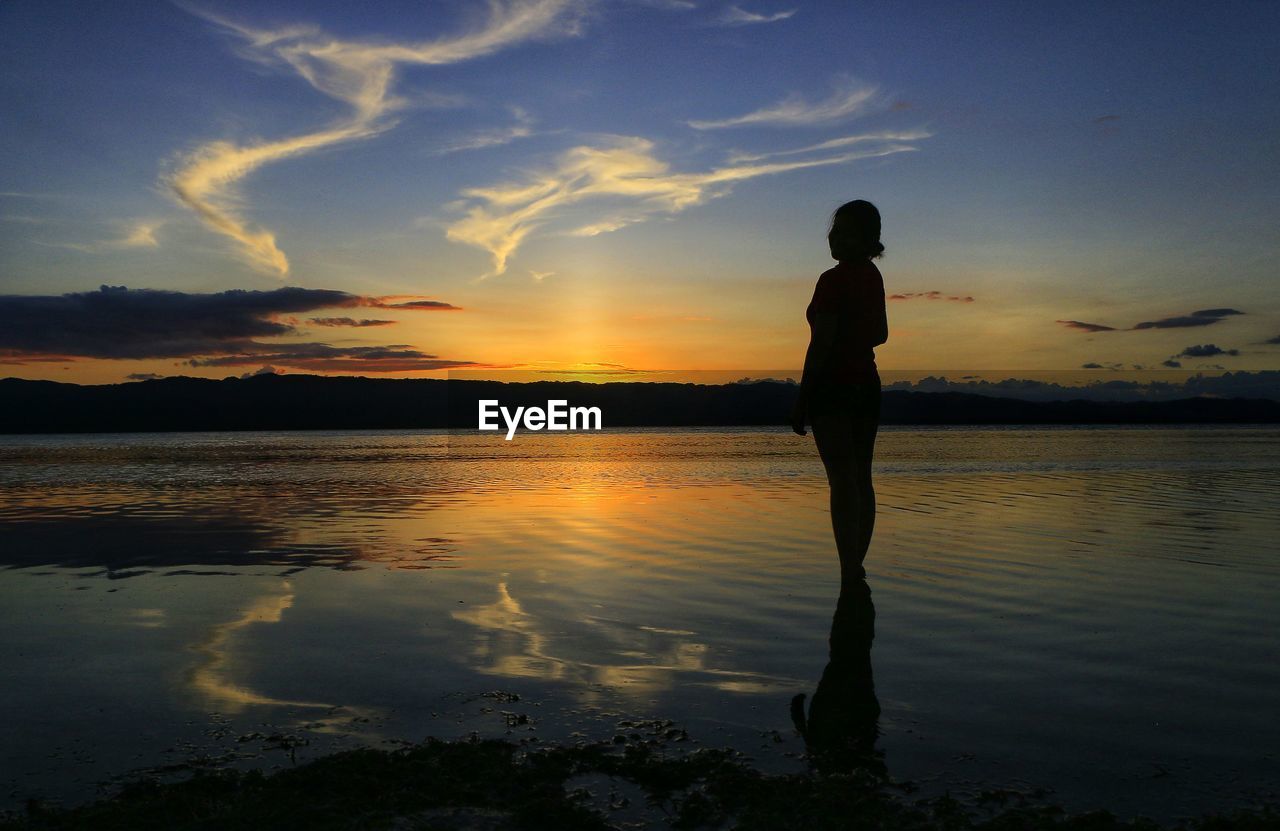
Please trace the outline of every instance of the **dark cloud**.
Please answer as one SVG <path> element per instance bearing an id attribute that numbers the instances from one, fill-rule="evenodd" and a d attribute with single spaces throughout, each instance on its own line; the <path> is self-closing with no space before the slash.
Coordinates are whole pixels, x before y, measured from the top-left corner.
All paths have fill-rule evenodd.
<path id="1" fill-rule="evenodd" d="M 1168 359 L 1162 362 L 1162 366 L 1173 368 L 1181 368 L 1182 364 L 1178 361 L 1173 359 Z"/>
<path id="2" fill-rule="evenodd" d="M 131 373 L 126 376 L 126 380 L 135 381 L 157 380 L 166 376 L 154 373 Z"/>
<path id="3" fill-rule="evenodd" d="M 597 362 L 586 362 L 586 366 L 599 367 L 594 369 L 579 369 L 543 370 L 548 374 L 552 374 L 564 376 L 622 376 L 645 375 L 651 374 L 651 370 L 629 368 L 621 364 L 616 364 Z"/>
<path id="4" fill-rule="evenodd" d="M 976 380 L 951 380 L 944 376 L 932 376 L 916 381 L 900 381 L 886 384 L 883 389 L 931 392 L 962 392 L 1039 401 L 1082 399 L 1104 401 L 1170 400 L 1199 396 L 1280 400 L 1280 370 L 1238 371 L 1209 376 L 1198 374 L 1181 381 L 1166 381 L 1159 378 L 1161 370 L 1152 370 L 1141 380 L 1089 380 L 1077 371 L 1063 373 L 1060 381 L 1010 378 L 998 381 Z"/>
<path id="5" fill-rule="evenodd" d="M 1164 318 L 1157 320 L 1141 322 L 1131 328 L 1135 330 L 1196 327 L 1210 325 L 1218 322 L 1225 317 L 1244 314 L 1244 312 L 1230 308 L 1216 308 L 1196 311 L 1186 315 Z M 1085 332 L 1097 332 L 1118 331 L 1115 327 L 1073 320 L 1057 320 L 1059 324 Z"/>
<path id="6" fill-rule="evenodd" d="M 323 343 L 301 343 L 279 344 L 252 343 L 252 349 L 236 354 L 192 359 L 187 362 L 193 367 L 218 367 L 254 365 L 266 361 L 274 364 L 316 371 L 363 372 L 396 372 L 430 370 L 469 366 L 475 366 L 472 362 L 446 359 L 422 352 L 408 345 L 338 347 Z"/>
<path id="7" fill-rule="evenodd" d="M 794 378 L 756 377 L 746 376 L 732 383 L 743 385 L 763 383 L 785 384 L 794 386 L 798 386 L 798 382 Z"/>
<path id="8" fill-rule="evenodd" d="M 1104 369 L 1103 365 L 1095 362 L 1090 362 L 1082 365 L 1081 368 L 1084 369 Z"/>
<path id="9" fill-rule="evenodd" d="M 0 365 L 10 364 L 49 363 L 63 363 L 75 359 L 66 355 L 52 354 L 36 354 L 21 350 L 6 348 L 0 348 Z M 0 334 L 0 339 L 4 338 Z"/>
<path id="10" fill-rule="evenodd" d="M 1263 342 L 1267 344 L 1275 345 L 1280 344 L 1280 335 L 1278 335 Z"/>
<path id="11" fill-rule="evenodd" d="M 1099 324 L 1090 323 L 1073 320 L 1057 320 L 1056 322 L 1070 328 L 1088 332 L 1096 332 L 1115 331 L 1114 327 L 1111 327 Z"/>
<path id="12" fill-rule="evenodd" d="M 375 319 L 356 319 L 348 317 L 325 317 L 323 318 L 310 318 L 309 322 L 323 327 L 353 327 L 360 328 L 392 325 L 396 321 Z"/>
<path id="13" fill-rule="evenodd" d="M 135 359 L 182 358 L 196 366 L 271 364 L 322 371 L 334 368 L 374 371 L 402 371 L 472 365 L 468 362 L 442 359 L 403 345 L 338 347 L 323 343 L 269 343 L 261 339 L 297 334 L 291 314 L 320 310 L 364 307 L 415 310 L 458 310 L 440 301 L 399 297 L 365 297 L 335 290 L 288 287 L 265 291 L 235 290 L 207 294 L 102 286 L 100 290 L 51 296 L 0 295 L 0 363 L 57 362 L 81 359 Z M 348 318 L 317 318 L 323 320 L 352 320 Z M 355 325 L 376 325 L 356 320 Z"/>
<path id="14" fill-rule="evenodd" d="M 1206 326 L 1219 322 L 1223 317 L 1245 314 L 1241 311 L 1229 308 L 1218 308 L 1195 311 L 1188 315 L 1171 317 L 1153 321 L 1148 321 L 1137 324 L 1132 328 L 1136 330 L 1149 329 L 1180 328 Z"/>
<path id="15" fill-rule="evenodd" d="M 939 291 L 934 290 L 926 292 L 916 292 L 900 293 L 891 295 L 886 299 L 893 300 L 910 300 L 915 299 L 944 300 L 968 303 L 975 302 L 975 298 L 971 296 L 956 296 L 946 295 Z"/>
<path id="16" fill-rule="evenodd" d="M 1205 344 L 1203 345 L 1195 345 L 1186 347 L 1183 351 L 1174 356 L 1174 358 L 1187 357 L 1202 358 L 1220 355 L 1237 356 L 1240 354 L 1238 349 L 1224 349 L 1220 348 L 1214 344 Z"/>
<path id="17" fill-rule="evenodd" d="M 620 369 L 618 370 L 550 370 L 546 371 L 548 375 L 552 375 L 569 377 L 582 376 L 592 377 L 605 376 L 640 376 L 652 374 L 650 370 L 642 370 Z"/>
<path id="18" fill-rule="evenodd" d="M 364 302 L 360 304 L 374 308 L 395 309 L 423 311 L 461 311 L 461 307 L 440 301 L 424 299 L 414 299 L 398 296 L 391 296 L 387 297 L 373 297 L 361 298 Z"/>
<path id="19" fill-rule="evenodd" d="M 220 346 L 252 338 L 290 334 L 291 326 L 268 318 L 272 315 L 340 304 L 349 296 L 342 292 L 284 287 L 273 291 L 230 291 L 217 294 L 196 294 L 102 286 L 98 291 L 49 296 L 0 295 L 0 349 L 37 355 L 112 358 L 149 358 L 182 356 L 205 351 L 221 351 Z"/>

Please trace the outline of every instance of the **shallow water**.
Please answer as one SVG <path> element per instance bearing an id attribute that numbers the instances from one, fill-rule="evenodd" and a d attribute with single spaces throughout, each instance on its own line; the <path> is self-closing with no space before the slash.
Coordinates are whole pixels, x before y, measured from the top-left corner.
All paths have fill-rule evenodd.
<path id="1" fill-rule="evenodd" d="M 803 748 L 787 712 L 793 694 L 813 691 L 824 667 L 838 580 L 821 470 L 809 439 L 761 430 L 634 430 L 593 434 L 500 436 L 430 432 L 186 434 L 0 437 L 0 712 L 0 796 L 81 800 L 126 771 L 213 757 L 225 763 L 284 765 L 333 748 L 472 733 L 548 739 L 612 737 L 621 719 L 673 718 L 702 744 L 740 747 L 767 769 L 797 769 Z M 1280 468 L 1280 431 L 1272 429 L 959 429 L 885 429 L 877 446 L 878 525 L 867 567 L 877 612 L 873 658 L 882 748 L 890 773 L 934 792 L 998 785 L 1047 786 L 1066 805 L 1169 818 L 1275 797 L 1280 613 L 1280 520 L 1273 486 Z"/>

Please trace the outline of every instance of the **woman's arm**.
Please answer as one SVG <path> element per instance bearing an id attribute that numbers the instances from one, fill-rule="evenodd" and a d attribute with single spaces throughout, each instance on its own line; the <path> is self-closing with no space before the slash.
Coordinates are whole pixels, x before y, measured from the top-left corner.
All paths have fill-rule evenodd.
<path id="1" fill-rule="evenodd" d="M 872 347 L 878 346 L 887 342 L 888 336 L 888 330 L 886 305 L 882 297 L 878 305 L 878 309 L 871 314 L 868 328 L 868 332 Z"/>
<path id="2" fill-rule="evenodd" d="M 819 312 L 814 317 L 814 322 L 811 328 L 811 338 L 806 352 L 800 392 L 793 409 L 791 421 L 794 433 L 806 436 L 805 419 L 817 380 L 822 375 L 833 350 L 838 324 L 838 315 L 833 312 Z"/>
<path id="3" fill-rule="evenodd" d="M 866 323 L 871 346 L 874 347 L 886 343 L 888 338 L 888 330 L 885 291 L 884 292 L 883 280 L 878 270 L 873 268 L 875 274 L 874 289 L 870 292 L 869 305 Z"/>

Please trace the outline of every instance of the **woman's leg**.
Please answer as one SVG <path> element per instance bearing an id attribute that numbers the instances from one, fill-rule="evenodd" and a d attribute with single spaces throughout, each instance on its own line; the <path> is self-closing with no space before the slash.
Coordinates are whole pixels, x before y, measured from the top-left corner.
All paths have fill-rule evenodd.
<path id="1" fill-rule="evenodd" d="M 876 503 L 872 477 L 872 456 L 877 425 L 874 421 L 869 424 L 864 419 L 857 419 L 855 423 L 855 450 L 853 464 L 857 498 L 857 523 L 859 531 L 859 563 L 866 558 L 874 531 L 876 512 Z"/>
<path id="2" fill-rule="evenodd" d="M 841 568 L 842 584 L 849 584 L 866 576 L 862 566 L 869 536 L 863 527 L 866 498 L 862 492 L 864 481 L 859 470 L 854 414 L 850 407 L 827 405 L 815 408 L 810 415 L 814 436 L 829 482 L 832 525 Z"/>
<path id="3" fill-rule="evenodd" d="M 860 532 L 860 564 L 865 558 L 874 532 L 876 503 L 872 479 L 872 461 L 880 414 L 880 389 L 878 383 L 864 389 L 858 399 L 853 421 L 853 448 L 855 476 L 857 483 L 856 491 L 858 496 L 858 524 Z"/>

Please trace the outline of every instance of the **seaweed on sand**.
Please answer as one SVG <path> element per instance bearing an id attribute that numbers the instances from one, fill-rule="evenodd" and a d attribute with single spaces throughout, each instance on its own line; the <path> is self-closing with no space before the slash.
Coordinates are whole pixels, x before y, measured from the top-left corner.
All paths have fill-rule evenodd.
<path id="1" fill-rule="evenodd" d="M 339 753 L 269 775 L 256 771 L 201 771 L 182 782 L 136 781 L 109 799 L 66 809 L 32 803 L 25 814 L 0 819 L 0 830 L 79 829 L 144 831 L 148 829 L 497 829 L 729 828 L 766 831 L 868 828 L 888 831 L 1066 829 L 1076 831 L 1147 830 L 1161 827 L 1146 820 L 1122 821 L 1104 811 L 1074 816 L 1020 794 L 1003 793 L 983 804 L 965 804 L 949 797 L 912 801 L 909 787 L 893 782 L 873 767 L 831 772 L 816 768 L 793 774 L 763 774 L 735 751 L 704 749 L 670 753 L 663 743 L 632 736 L 621 743 L 547 746 L 495 740 L 430 741 L 393 750 L 361 749 Z M 1195 831 L 1280 829 L 1280 813 L 1267 809 L 1195 820 L 1181 827 Z M 630 805 L 630 814 L 615 813 L 628 799 L 602 805 L 588 789 L 574 785 L 584 777 L 627 783 L 644 794 L 643 805 Z"/>

